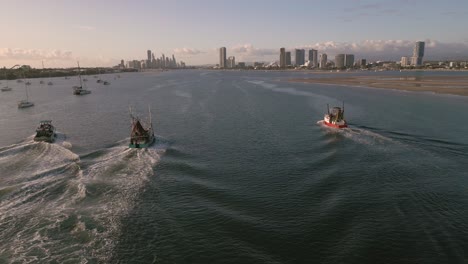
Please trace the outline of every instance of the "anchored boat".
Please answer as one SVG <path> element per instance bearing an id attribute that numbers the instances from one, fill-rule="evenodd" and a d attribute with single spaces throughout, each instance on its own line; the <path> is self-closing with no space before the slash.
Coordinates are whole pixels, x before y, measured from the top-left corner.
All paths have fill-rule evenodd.
<path id="1" fill-rule="evenodd" d="M 34 138 L 34 141 L 38 141 L 51 143 L 55 141 L 56 134 L 55 133 L 55 128 L 51 123 L 53 122 L 50 120 L 42 120 L 44 121 L 40 121 L 40 123 L 37 129 L 36 130 L 36 134 Z"/>
<path id="2" fill-rule="evenodd" d="M 84 89 L 83 88 L 83 82 L 81 76 L 81 72 L 80 67 L 78 62 L 78 75 L 80 83 L 80 86 L 73 86 L 73 94 L 76 95 L 81 95 L 90 94 L 91 92 L 90 90 Z"/>
<path id="3" fill-rule="evenodd" d="M 338 107 L 333 107 L 331 110 L 329 106 L 327 103 L 327 108 L 328 112 L 324 117 L 323 123 L 327 126 L 335 128 L 344 128 L 348 127 L 346 120 L 344 118 L 344 102 L 342 108 Z"/>
<path id="4" fill-rule="evenodd" d="M 151 111 L 149 108 L 149 117 L 148 124 L 146 124 L 146 128 L 142 123 L 140 118 L 133 115 L 130 108 L 130 114 L 132 121 L 132 126 L 130 140 L 129 148 L 146 148 L 152 145 L 155 140 L 151 117 Z"/>

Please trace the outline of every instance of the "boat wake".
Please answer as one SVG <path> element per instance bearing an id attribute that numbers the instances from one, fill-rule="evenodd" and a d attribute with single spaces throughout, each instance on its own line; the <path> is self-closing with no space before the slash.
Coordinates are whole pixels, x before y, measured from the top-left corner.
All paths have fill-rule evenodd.
<path id="1" fill-rule="evenodd" d="M 392 144 L 399 143 L 390 138 L 374 132 L 368 130 L 350 126 L 346 128 L 332 128 L 325 125 L 323 120 L 318 120 L 317 124 L 326 129 L 328 135 L 339 135 L 352 140 L 358 143 L 368 145 L 379 145 L 384 146 L 388 144 Z"/>
<path id="2" fill-rule="evenodd" d="M 59 136 L 55 144 L 28 141 L 6 147 L 0 149 L 0 233 L 0 260 L 4 260 L 8 263 L 13 262 L 29 263 L 39 261 L 63 263 L 68 261 L 85 263 L 90 262 L 106 262 L 109 258 L 120 231 L 120 219 L 129 212 L 145 184 L 154 173 L 154 169 L 165 149 L 161 144 L 149 149 L 127 149 L 126 142 L 110 148 L 96 151 L 80 157 L 69 150 L 67 142 Z"/>

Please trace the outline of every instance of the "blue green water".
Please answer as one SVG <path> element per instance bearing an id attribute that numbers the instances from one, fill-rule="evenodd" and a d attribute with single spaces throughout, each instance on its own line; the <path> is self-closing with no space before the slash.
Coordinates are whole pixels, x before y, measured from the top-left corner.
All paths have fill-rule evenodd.
<path id="1" fill-rule="evenodd" d="M 468 97 L 353 87 L 294 83 L 287 82 L 289 78 L 327 77 L 334 76 L 291 72 L 223 71 L 192 70 L 155 73 L 122 74 L 122 79 L 107 74 L 111 86 L 96 85 L 94 78 L 89 78 L 88 87 L 93 94 L 77 97 L 71 94 L 77 80 L 54 79 L 54 86 L 39 86 L 36 79 L 30 87 L 30 98 L 36 105 L 28 109 L 16 109 L 16 103 L 24 94 L 24 86 L 13 82 L 14 91 L 0 93 L 0 242 L 0 263 L 259 263 L 466 263 L 468 256 L 468 131 Z M 129 105 L 135 106 L 145 118 L 147 106 L 151 105 L 157 141 L 149 150 L 127 149 L 130 129 Z M 340 105 L 344 101 L 349 128 L 344 130 L 328 129 L 317 123 L 326 111 L 326 104 Z M 52 119 L 59 133 L 59 140 L 53 144 L 32 142 L 35 127 L 42 119 Z M 392 77 L 413 73 L 363 73 Z M 419 75 L 435 75 L 440 73 L 423 72 Z M 459 76 L 467 73 L 445 73 Z"/>

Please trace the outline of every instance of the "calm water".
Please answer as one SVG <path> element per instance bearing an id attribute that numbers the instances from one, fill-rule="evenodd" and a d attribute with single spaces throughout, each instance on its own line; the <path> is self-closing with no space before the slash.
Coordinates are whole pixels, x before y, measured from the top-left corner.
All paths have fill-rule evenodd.
<path id="1" fill-rule="evenodd" d="M 93 94 L 80 97 L 71 96 L 71 86 L 76 85 L 76 79 L 54 79 L 55 86 L 39 87 L 37 79 L 30 88 L 30 98 L 37 106 L 27 109 L 18 110 L 15 103 L 24 96 L 24 86 L 10 81 L 15 90 L 0 94 L 0 263 L 278 263 L 467 263 L 468 257 L 468 98 L 464 97 L 361 88 L 292 83 L 285 82 L 289 78 L 307 78 L 311 74 L 278 72 L 225 72 L 192 70 L 157 73 L 139 73 L 105 76 L 112 84 L 108 86 L 98 85 L 90 75 L 88 84 Z M 135 106 L 143 117 L 150 104 L 158 140 L 156 145 L 146 150 L 127 149 L 130 126 L 128 105 Z M 339 106 L 344 99 L 350 128 L 340 131 L 325 128 L 316 122 L 323 117 L 327 103 Z M 43 119 L 52 119 L 59 132 L 59 138 L 55 144 L 33 143 L 32 137 L 36 124 Z M 400 76 L 409 73 L 378 73 L 379 75 Z M 416 73 L 430 76 L 438 73 Z"/>

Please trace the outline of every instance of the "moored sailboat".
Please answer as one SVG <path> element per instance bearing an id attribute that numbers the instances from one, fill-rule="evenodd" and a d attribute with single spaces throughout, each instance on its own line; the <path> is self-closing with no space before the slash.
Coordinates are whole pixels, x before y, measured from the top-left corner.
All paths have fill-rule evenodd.
<path id="1" fill-rule="evenodd" d="M 34 103 L 30 101 L 29 102 L 28 86 L 25 82 L 25 89 L 26 99 L 24 100 L 19 101 L 18 104 L 18 108 L 26 108 L 34 106 Z"/>
<path id="2" fill-rule="evenodd" d="M 80 83 L 80 86 L 73 86 L 73 94 L 76 95 L 82 95 L 89 94 L 92 92 L 86 89 L 83 89 L 83 82 L 81 76 L 81 72 L 79 64 L 79 61 L 78 64 L 78 75 Z"/>

